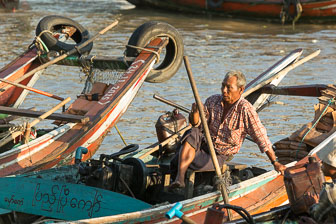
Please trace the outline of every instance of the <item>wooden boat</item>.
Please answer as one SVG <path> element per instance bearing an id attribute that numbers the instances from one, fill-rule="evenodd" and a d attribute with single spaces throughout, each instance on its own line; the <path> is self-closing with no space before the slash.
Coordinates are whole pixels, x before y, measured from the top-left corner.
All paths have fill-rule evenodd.
<path id="1" fill-rule="evenodd" d="M 137 145 L 131 145 L 111 155 L 100 155 L 99 160 L 90 160 L 74 165 L 39 171 L 8 177 L 0 178 L 0 199 L 1 217 L 5 220 L 14 220 L 12 211 L 16 211 L 15 218 L 19 221 L 30 219 L 33 215 L 65 220 L 81 219 L 72 223 L 181 223 L 178 218 L 168 220 L 165 215 L 173 206 L 175 202 L 179 202 L 183 205 L 182 212 L 197 223 L 203 223 L 206 215 L 207 209 L 214 204 L 222 201 L 222 194 L 213 188 L 213 178 L 215 174 L 214 170 L 200 172 L 188 170 L 187 175 L 187 186 L 183 191 L 169 192 L 167 188 L 172 174 L 169 168 L 169 162 L 174 152 L 170 152 L 164 147 L 179 138 L 191 126 L 186 126 L 177 133 L 162 141 L 142 150 L 137 150 Z M 256 167 L 248 167 L 242 164 L 228 163 L 233 183 L 228 187 L 230 204 L 242 206 L 252 214 L 267 211 L 272 208 L 287 203 L 287 196 L 282 176 L 275 171 L 269 171 Z M 258 84 L 268 84 L 302 62 L 304 59 L 297 61 L 295 57 L 289 64 L 266 80 L 264 75 L 253 81 L 255 89 L 259 91 L 261 97 L 264 86 Z M 239 218 L 238 214 L 234 214 L 234 218 Z M 85 194 L 78 194 L 78 192 L 85 192 Z"/>
<path id="2" fill-rule="evenodd" d="M 271 224 L 282 223 L 289 223 L 293 224 L 300 223 L 305 223 L 304 219 L 310 216 L 305 212 L 298 212 L 298 207 L 297 207 L 299 203 L 293 203 L 293 206 L 290 202 L 289 204 L 278 206 L 273 208 L 268 211 L 263 212 L 255 214 L 250 218 L 256 223 L 267 223 Z M 306 166 L 309 162 L 306 158 L 313 157 L 319 160 L 319 159 L 316 153 L 319 151 L 324 149 L 328 145 L 334 145 L 336 138 L 336 132 L 333 132 L 330 136 L 323 141 L 317 146 L 311 150 L 307 157 L 306 157 L 301 160 L 297 162 L 296 166 L 301 167 Z M 229 222 L 224 223 L 236 223 L 234 224 L 246 223 L 246 219 L 241 219 Z M 330 182 L 332 181 L 330 177 L 325 177 L 325 182 Z M 313 183 L 307 182 L 306 187 Z M 306 190 L 304 191 L 309 191 L 309 188 L 302 188 Z M 302 203 L 300 206 L 302 210 Z M 301 200 L 299 197 L 297 200 Z M 301 179 L 304 180 L 304 178 Z M 305 172 L 307 171 L 302 171 Z"/>
<path id="3" fill-rule="evenodd" d="M 88 150 L 83 159 L 88 159 L 95 153 L 110 128 L 114 126 L 126 110 L 145 80 L 152 82 L 162 82 L 173 76 L 181 64 L 183 52 L 182 40 L 177 31 L 168 24 L 160 22 L 149 22 L 138 28 L 136 33 L 131 36 L 125 58 L 94 56 L 88 55 L 92 47 L 92 42 L 80 49 L 82 44 L 90 40 L 88 32 L 78 23 L 68 18 L 59 16 L 47 16 L 39 22 L 36 31 L 40 40 L 25 53 L 2 70 L 1 74 L 11 74 L 12 79 L 19 77 L 25 82 L 35 76 L 39 66 L 44 66 L 63 52 L 67 52 L 77 47 L 78 52 L 73 55 L 67 54 L 68 56 L 58 62 L 59 65 L 78 66 L 90 71 L 83 91 L 79 92 L 78 98 L 71 103 L 63 113 L 54 113 L 46 115 L 45 112 L 7 107 L 14 103 L 15 87 L 10 87 L 7 92 L 1 93 L 4 106 L 0 106 L 0 113 L 23 117 L 38 118 L 29 124 L 31 125 L 14 124 L 3 131 L 4 135 L 0 141 L 0 176 L 22 173 L 34 170 L 39 170 L 53 167 L 60 164 L 64 165 L 73 163 L 76 149 L 80 146 Z M 30 127 L 42 119 L 49 119 L 55 127 L 47 129 L 39 127 L 34 130 Z M 149 36 L 147 30 L 143 30 L 144 26 L 148 28 L 155 28 L 163 38 L 156 38 L 159 34 L 151 33 Z M 167 54 L 162 54 L 159 66 L 152 69 L 162 49 L 166 50 Z M 35 139 L 28 135 L 33 131 L 38 134 Z M 74 40 L 70 43 L 62 39 L 67 36 Z M 165 38 L 161 34 L 169 31 L 169 38 Z M 104 75 L 105 82 L 98 80 L 99 75 Z M 57 99 L 65 100 L 51 94 L 45 94 Z M 3 94 L 12 91 L 12 96 Z M 38 50 L 37 45 L 43 46 Z M 139 46 L 142 50 L 134 49 Z M 15 133 L 15 139 L 11 138 Z M 21 142 L 19 138 L 24 138 Z M 146 48 L 147 43 L 150 47 Z M 147 35 L 147 39 L 143 35 Z"/>
<path id="4" fill-rule="evenodd" d="M 24 74 L 30 71 L 37 66 L 31 63 L 37 58 L 37 49 L 31 48 L 25 52 L 21 55 L 15 59 L 9 64 L 0 70 L 0 78 L 5 79 L 11 81 L 19 81 Z M 10 85 L 6 83 L 0 83 L 0 87 L 2 90 L 0 93 L 0 105 L 7 106 L 11 106 L 15 108 L 19 107 L 22 103 L 28 93 L 28 91 L 18 87 Z M 20 81 L 19 83 L 32 87 L 38 79 L 42 71 L 37 73 L 25 79 Z"/>
<path id="5" fill-rule="evenodd" d="M 165 1 L 155 0 L 127 0 L 131 3 L 138 7 L 152 7 L 179 12 L 200 13 L 221 16 L 227 16 L 252 19 L 265 19 L 279 21 L 280 16 L 282 22 L 288 21 L 290 22 L 300 20 L 298 21 L 319 22 L 331 22 L 336 20 L 335 6 L 336 0 L 319 1 L 313 0 L 290 1 L 272 0 L 249 0 L 245 1 L 239 0 L 195 0 L 191 1 L 181 0 L 169 0 Z"/>

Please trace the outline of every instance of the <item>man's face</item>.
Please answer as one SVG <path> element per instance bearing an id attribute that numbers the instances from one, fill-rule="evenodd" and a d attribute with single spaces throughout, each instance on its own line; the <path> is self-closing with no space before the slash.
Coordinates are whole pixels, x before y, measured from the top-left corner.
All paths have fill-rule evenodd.
<path id="1" fill-rule="evenodd" d="M 223 101 L 226 103 L 232 104 L 238 100 L 241 96 L 244 90 L 244 87 L 237 87 L 237 78 L 234 76 L 230 76 L 232 77 L 226 78 L 223 80 L 221 90 L 223 98 Z"/>

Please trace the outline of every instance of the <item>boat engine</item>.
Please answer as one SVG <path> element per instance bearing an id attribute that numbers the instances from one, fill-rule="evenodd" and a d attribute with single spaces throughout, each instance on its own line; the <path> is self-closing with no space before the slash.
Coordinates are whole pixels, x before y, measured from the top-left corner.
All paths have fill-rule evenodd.
<path id="1" fill-rule="evenodd" d="M 143 198 L 145 193 L 148 186 L 152 183 L 150 175 L 143 161 L 137 158 L 127 158 L 123 160 L 119 158 L 109 162 L 104 155 L 98 160 L 93 160 L 93 159 L 83 162 L 79 166 L 80 182 L 88 186 L 100 188 L 112 191 L 119 193 L 129 195 L 138 198 Z"/>

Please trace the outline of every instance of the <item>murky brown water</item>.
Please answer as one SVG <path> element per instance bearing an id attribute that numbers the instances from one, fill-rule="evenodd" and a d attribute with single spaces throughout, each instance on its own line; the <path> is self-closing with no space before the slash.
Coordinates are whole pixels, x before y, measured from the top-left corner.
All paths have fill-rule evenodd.
<path id="1" fill-rule="evenodd" d="M 185 54 L 188 55 L 201 97 L 203 101 L 209 95 L 219 92 L 223 76 L 228 70 L 237 69 L 243 71 L 249 81 L 294 49 L 303 47 L 305 56 L 317 49 L 323 50 L 319 56 L 292 71 L 286 76 L 280 85 L 319 84 L 335 83 L 336 79 L 335 73 L 336 51 L 335 47 L 336 25 L 316 25 L 298 24 L 294 31 L 291 26 L 282 26 L 277 24 L 206 17 L 194 15 L 172 14 L 159 11 L 134 10 L 133 6 L 122 0 L 60 0 L 54 1 L 44 0 L 33 0 L 27 1 L 21 0 L 21 7 L 14 13 L 0 12 L 0 45 L 2 54 L 0 60 L 1 67 L 21 53 L 31 43 L 35 36 L 35 28 L 39 20 L 44 16 L 54 14 L 67 16 L 79 22 L 89 30 L 91 34 L 95 34 L 115 19 L 119 20 L 119 25 L 97 40 L 91 54 L 121 56 L 129 38 L 135 28 L 150 20 L 158 20 L 168 22 L 179 30 L 183 37 L 185 46 Z M 142 148 L 156 141 L 155 122 L 160 115 L 172 108 L 151 98 L 154 93 L 165 97 L 187 107 L 194 101 L 186 71 L 183 65 L 177 74 L 166 83 L 156 84 L 145 83 L 118 125 L 127 143 L 138 143 Z M 274 100 L 284 102 L 286 106 L 274 105 L 262 111 L 259 115 L 267 129 L 272 142 L 284 138 L 304 124 L 313 119 L 313 104 L 318 102 L 315 98 L 278 97 Z M 81 89 L 83 84 L 79 70 L 71 67 L 58 67 L 50 66 L 34 87 L 63 97 L 70 96 L 74 99 Z M 260 154 L 256 145 L 246 141 L 241 151 L 234 160 L 250 164 L 270 167 L 269 163 L 264 155 Z M 115 151 L 121 148 L 123 144 L 114 128 L 105 139 L 98 153 L 107 153 Z M 58 102 L 35 94 L 29 94 L 25 108 L 43 102 L 42 109 L 50 108 Z"/>

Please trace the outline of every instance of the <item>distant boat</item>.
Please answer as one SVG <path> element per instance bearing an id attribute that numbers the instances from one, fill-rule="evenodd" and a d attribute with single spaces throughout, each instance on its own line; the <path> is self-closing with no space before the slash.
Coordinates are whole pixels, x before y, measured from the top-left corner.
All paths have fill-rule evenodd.
<path id="1" fill-rule="evenodd" d="M 299 0 L 295 1 L 287 0 L 213 0 L 167 0 L 163 1 L 159 0 L 126 0 L 138 7 L 153 7 L 162 9 L 182 12 L 199 13 L 242 18 L 257 19 L 268 19 L 285 22 L 296 22 L 297 20 L 309 22 L 329 22 L 336 21 L 336 0 L 319 1 L 317 0 Z"/>

